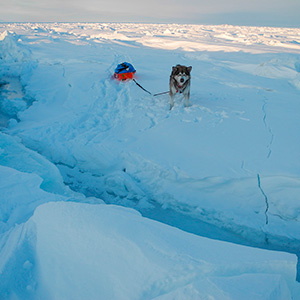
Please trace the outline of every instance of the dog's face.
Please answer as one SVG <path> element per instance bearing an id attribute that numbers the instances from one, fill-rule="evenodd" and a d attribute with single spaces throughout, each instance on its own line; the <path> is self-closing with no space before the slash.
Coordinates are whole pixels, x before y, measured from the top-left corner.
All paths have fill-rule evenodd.
<path id="1" fill-rule="evenodd" d="M 171 76 L 175 79 L 179 87 L 184 85 L 186 81 L 190 79 L 190 73 L 192 69 L 192 67 L 191 66 L 187 67 L 182 65 L 177 65 L 172 67 L 172 72 Z"/>

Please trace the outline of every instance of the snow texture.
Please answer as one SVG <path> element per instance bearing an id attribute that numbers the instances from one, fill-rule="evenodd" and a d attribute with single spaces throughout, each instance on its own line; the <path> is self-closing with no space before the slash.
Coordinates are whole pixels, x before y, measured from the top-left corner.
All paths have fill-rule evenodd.
<path id="1" fill-rule="evenodd" d="M 300 299 L 299 271 L 300 227 L 300 140 L 299 136 L 300 80 L 300 29 L 285 28 L 150 24 L 11 23 L 0 26 L 0 300 L 51 299 L 144 299 L 168 300 L 181 299 L 255 299 L 274 300 Z M 176 96 L 174 108 L 170 111 L 168 93 L 153 97 L 154 93 L 167 92 L 171 69 L 175 64 L 192 65 L 191 106 L 185 107 L 181 95 Z M 111 78 L 115 67 L 125 60 L 136 68 L 135 80 L 153 94 L 147 94 L 132 81 L 118 82 Z"/>

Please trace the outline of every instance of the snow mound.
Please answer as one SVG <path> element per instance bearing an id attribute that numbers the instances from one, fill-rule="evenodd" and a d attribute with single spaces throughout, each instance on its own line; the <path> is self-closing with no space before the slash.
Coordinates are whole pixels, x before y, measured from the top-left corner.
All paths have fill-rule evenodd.
<path id="1" fill-rule="evenodd" d="M 0 36 L 0 59 L 6 63 L 10 63 L 23 62 L 27 60 L 30 54 L 30 51 L 25 49 L 24 48 L 19 46 L 18 36 L 15 33 L 7 31 L 4 31 Z"/>
<path id="2" fill-rule="evenodd" d="M 35 271 L 35 276 L 29 285 L 32 289 L 36 285 L 36 296 L 43 299 L 150 299 L 198 299 L 292 299 L 292 290 L 296 287 L 292 279 L 295 274 L 296 259 L 293 255 L 250 248 L 199 237 L 142 217 L 134 210 L 115 206 L 57 202 L 40 205 L 27 225 L 27 229 L 34 235 L 32 248 L 36 254 L 36 261 L 26 261 Z"/>
<path id="3" fill-rule="evenodd" d="M 57 168 L 44 157 L 33 151 L 25 147 L 16 139 L 4 133 L 0 133 L 0 164 L 17 170 L 23 172 L 35 174 L 42 178 L 41 188 L 46 191 L 64 194 L 68 194 L 66 192 L 73 193 L 64 185 L 62 177 Z"/>
<path id="4" fill-rule="evenodd" d="M 42 181 L 40 177 L 34 174 L 29 174 L 17 171 L 11 168 L 0 166 L 0 187 L 1 191 L 0 214 L 0 233 L 13 227 L 17 224 L 20 224 L 28 220 L 37 206 L 50 200 L 55 201 L 61 201 L 65 199 L 65 197 L 46 192 L 40 189 L 40 185 Z"/>

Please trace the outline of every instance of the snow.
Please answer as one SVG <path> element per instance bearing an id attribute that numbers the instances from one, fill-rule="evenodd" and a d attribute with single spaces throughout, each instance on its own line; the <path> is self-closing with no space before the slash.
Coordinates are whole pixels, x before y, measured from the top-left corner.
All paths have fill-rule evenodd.
<path id="1" fill-rule="evenodd" d="M 223 276 L 230 282 L 235 280 L 241 273 L 250 273 L 247 281 L 240 279 L 248 291 L 250 287 L 251 275 L 254 279 L 252 267 L 259 264 L 259 276 L 262 281 L 266 280 L 268 284 L 271 280 L 273 286 L 266 291 L 255 291 L 253 295 L 262 293 L 263 297 L 276 289 L 280 290 L 276 295 L 277 299 L 290 297 L 289 290 L 282 278 L 294 270 L 293 262 L 290 257 L 275 253 L 270 254 L 265 251 L 223 243 L 187 234 L 174 228 L 149 220 L 130 210 L 115 206 L 99 205 L 95 207 L 85 204 L 52 203 L 38 207 L 32 219 L 37 229 L 37 237 L 36 250 L 41 276 L 41 288 L 46 290 L 50 299 L 57 299 L 61 298 L 70 299 L 97 299 L 100 294 L 102 299 L 150 299 L 167 294 L 178 288 L 196 298 L 201 295 L 203 280 L 215 286 L 217 290 L 207 293 L 212 297 L 219 297 L 218 294 L 232 294 L 232 287 L 223 281 Z M 280 263 L 287 274 L 276 275 Z M 93 274 L 92 280 L 85 274 Z M 226 286 L 227 291 L 223 290 L 222 285 Z M 64 265 L 63 269 L 57 266 Z M 73 274 L 71 279 L 68 274 Z"/>
<path id="2" fill-rule="evenodd" d="M 300 243 L 299 217 L 300 211 L 300 142 L 298 130 L 300 123 L 298 114 L 300 103 L 300 29 L 282 28 L 162 24 L 8 23 L 0 26 L 0 299 L 261 299 L 300 299 L 299 273 L 297 269 Z M 153 94 L 167 91 L 171 67 L 179 63 L 192 66 L 191 107 L 184 107 L 184 100 L 177 96 L 174 108 L 169 111 L 169 95 L 151 96 L 132 82 L 117 82 L 111 79 L 115 66 L 124 61 L 131 62 L 137 71 L 135 80 Z"/>

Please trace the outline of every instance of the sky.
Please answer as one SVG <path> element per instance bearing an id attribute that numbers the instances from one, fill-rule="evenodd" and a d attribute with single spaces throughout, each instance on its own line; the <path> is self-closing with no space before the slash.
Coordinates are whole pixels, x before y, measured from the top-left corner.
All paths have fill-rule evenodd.
<path id="1" fill-rule="evenodd" d="M 217 25 L 220 24 L 264 26 L 295 27 L 300 27 L 300 19 L 299 15 L 300 7 L 300 0 L 190 0 L 186 1 L 182 0 L 151 0 L 147 1 L 137 0 L 52 0 L 0 0 L 0 22 L 135 22 L 176 23 L 209 24 Z"/>

